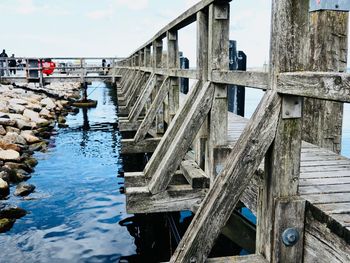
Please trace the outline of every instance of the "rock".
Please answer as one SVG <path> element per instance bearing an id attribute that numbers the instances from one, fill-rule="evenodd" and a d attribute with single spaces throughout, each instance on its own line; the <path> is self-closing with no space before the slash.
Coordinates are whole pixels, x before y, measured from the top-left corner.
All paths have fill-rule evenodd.
<path id="1" fill-rule="evenodd" d="M 20 135 L 16 133 L 12 132 L 8 132 L 3 138 L 3 141 L 14 144 L 22 145 L 26 145 L 27 144 L 25 139 Z"/>
<path id="2" fill-rule="evenodd" d="M 32 110 L 26 109 L 25 111 L 24 109 L 23 116 L 24 116 L 29 119 L 35 122 L 40 119 L 39 113 L 36 112 Z"/>
<path id="3" fill-rule="evenodd" d="M 37 103 L 39 102 L 35 101 L 35 103 L 32 103 L 28 104 L 26 108 L 31 110 L 35 112 L 40 112 L 42 110 L 42 106 Z"/>
<path id="4" fill-rule="evenodd" d="M 10 230 L 15 222 L 17 220 L 12 219 L 5 218 L 1 219 L 0 220 L 0 233 L 3 233 Z"/>
<path id="5" fill-rule="evenodd" d="M 40 111 L 39 115 L 45 118 L 51 118 L 53 117 L 49 110 L 48 110 L 45 108 L 44 108 Z"/>
<path id="6" fill-rule="evenodd" d="M 21 134 L 22 137 L 26 140 L 28 144 L 31 144 L 36 143 L 42 141 L 39 138 L 33 135 L 32 131 L 22 131 Z"/>
<path id="7" fill-rule="evenodd" d="M 0 148 L 4 150 L 14 150 L 18 152 L 22 151 L 21 150 L 21 149 L 18 145 L 6 142 L 6 141 L 0 139 Z"/>
<path id="8" fill-rule="evenodd" d="M 10 178 L 9 173 L 5 171 L 1 171 L 0 174 L 0 178 L 8 183 L 10 183 Z"/>
<path id="9" fill-rule="evenodd" d="M 26 166 L 27 164 L 28 166 L 33 168 L 34 167 L 38 164 L 38 162 L 35 158 L 31 157 L 27 157 L 24 162 L 25 162 Z"/>
<path id="10" fill-rule="evenodd" d="M 31 184 L 23 183 L 19 183 L 21 184 L 17 185 L 16 190 L 14 194 L 14 195 L 19 196 L 26 196 L 30 194 L 35 190 L 35 186 Z"/>
<path id="11" fill-rule="evenodd" d="M 27 122 L 23 120 L 18 119 L 17 122 L 17 127 L 21 130 L 28 130 L 32 129 L 32 127 L 31 123 Z"/>
<path id="12" fill-rule="evenodd" d="M 1 136 L 6 135 L 6 134 L 7 133 L 5 129 L 1 124 L 0 126 L 0 134 Z"/>
<path id="13" fill-rule="evenodd" d="M 19 134 L 20 132 L 21 131 L 17 128 L 9 126 L 6 127 L 6 132 L 9 133 L 10 132 L 11 134 L 11 132 Z"/>
<path id="14" fill-rule="evenodd" d="M 15 184 L 25 181 L 29 180 L 31 177 L 31 176 L 25 173 L 18 172 L 14 170 L 10 170 L 9 176 L 10 180 L 9 180 L 11 184 Z"/>
<path id="15" fill-rule="evenodd" d="M 10 192 L 8 183 L 4 180 L 1 177 L 0 180 L 0 199 L 4 199 L 5 197 L 9 195 Z"/>
<path id="16" fill-rule="evenodd" d="M 56 105 L 53 101 L 53 100 L 49 98 L 44 98 L 46 99 L 43 99 L 39 102 L 49 110 L 53 109 L 57 106 Z"/>
<path id="17" fill-rule="evenodd" d="M 16 98 L 12 98 L 14 99 L 10 99 L 9 102 L 11 104 L 26 105 L 29 103 L 25 100 Z"/>
<path id="18" fill-rule="evenodd" d="M 68 124 L 62 123 L 58 123 L 58 127 L 61 128 L 67 128 L 70 126 Z"/>
<path id="19" fill-rule="evenodd" d="M 62 124 L 66 123 L 66 121 L 65 117 L 60 115 L 58 118 L 58 123 Z"/>
<path id="20" fill-rule="evenodd" d="M 20 156 L 19 152 L 12 150 L 0 150 L 0 160 L 7 161 L 18 161 L 20 160 Z"/>
<path id="21" fill-rule="evenodd" d="M 12 205 L 5 205 L 4 207 L 0 208 L 0 219 L 6 218 L 11 219 L 18 219 L 26 215 L 27 213 L 25 210 L 19 207 Z"/>
<path id="22" fill-rule="evenodd" d="M 26 108 L 24 106 L 17 104 L 11 104 L 10 102 L 9 108 L 9 112 L 11 113 L 15 113 L 22 114 Z"/>
<path id="23" fill-rule="evenodd" d="M 0 125 L 7 126 L 16 126 L 16 121 L 14 120 L 9 119 L 5 118 L 1 117 L 3 118 L 0 118 Z"/>
<path id="24" fill-rule="evenodd" d="M 7 162 L 3 165 L 6 167 L 10 169 L 17 170 L 17 171 L 21 169 L 22 170 L 26 171 L 26 173 L 30 173 L 34 171 L 31 167 L 24 163 L 17 163 L 11 162 Z"/>
<path id="25" fill-rule="evenodd" d="M 47 146 L 45 142 L 38 142 L 40 143 L 36 143 L 29 145 L 29 148 L 27 148 L 31 151 L 37 151 L 46 150 L 47 148 Z"/>

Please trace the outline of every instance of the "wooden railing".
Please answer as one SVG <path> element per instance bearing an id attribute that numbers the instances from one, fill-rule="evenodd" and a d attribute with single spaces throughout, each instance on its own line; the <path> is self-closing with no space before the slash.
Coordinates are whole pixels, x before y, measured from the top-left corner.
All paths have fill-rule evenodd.
<path id="1" fill-rule="evenodd" d="M 146 139 L 147 134 L 163 136 L 143 172 L 150 195 L 156 196 L 167 191 L 171 180 L 193 142 L 196 162 L 210 178 L 211 184 L 208 192 L 170 262 L 204 262 L 211 250 L 215 241 L 262 161 L 265 160 L 265 174 L 259 195 L 256 253 L 270 262 L 303 262 L 305 201 L 299 198 L 298 193 L 300 166 L 301 142 L 305 133 L 311 133 L 316 140 L 310 142 L 339 152 L 339 127 L 342 121 L 341 102 L 350 103 L 350 75 L 346 73 L 348 12 L 328 11 L 315 11 L 309 14 L 309 0 L 273 0 L 271 44 L 269 73 L 228 71 L 230 0 L 203 0 L 170 23 L 128 57 L 118 63 L 118 72 L 124 76 L 121 83 L 120 92 L 127 118 L 123 120 L 138 129 L 132 142 L 135 147 L 149 143 L 154 145 L 154 139 Z M 231 84 L 266 90 L 265 95 L 238 141 L 232 146 L 232 150 L 227 154 L 227 84 Z M 193 22 L 197 22 L 197 70 L 184 70 L 179 68 L 178 45 L 178 31 Z M 179 77 L 198 79 L 183 106 L 179 108 Z M 286 228 L 292 228 L 298 236 L 295 243 L 288 245 L 281 239 Z M 317 105 L 317 113 L 323 123 L 303 123 L 303 117 L 309 119 L 316 114 L 312 105 Z M 165 37 L 167 42 L 167 53 L 164 57 L 162 41 Z M 140 123 L 136 123 L 145 108 L 147 113 Z M 330 120 L 326 117 L 330 112 L 335 114 Z M 334 138 L 333 142 L 329 140 L 329 132 Z M 154 131 L 151 126 L 156 119 Z M 327 127 L 328 131 L 323 131 L 323 125 Z M 315 32 L 323 33 L 316 37 Z"/>

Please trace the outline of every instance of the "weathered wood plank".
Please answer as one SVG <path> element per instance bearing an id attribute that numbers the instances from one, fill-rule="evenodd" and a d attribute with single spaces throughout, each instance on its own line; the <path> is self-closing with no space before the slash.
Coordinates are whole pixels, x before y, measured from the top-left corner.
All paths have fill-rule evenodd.
<path id="1" fill-rule="evenodd" d="M 259 255 L 249 255 L 247 256 L 237 256 L 231 257 L 213 258 L 208 258 L 206 261 L 206 263 L 229 263 L 227 262 L 234 263 L 267 263 L 266 259 Z"/>
<path id="2" fill-rule="evenodd" d="M 170 185 L 167 190 L 157 194 L 153 194 L 149 192 L 148 187 L 135 187 L 126 189 L 127 209 L 127 213 L 150 213 L 167 212 L 189 210 L 194 206 L 202 201 L 207 192 L 207 189 L 194 189 L 188 185 Z"/>
<path id="3" fill-rule="evenodd" d="M 203 87 L 188 113 L 187 117 L 182 124 L 170 146 L 170 147 L 166 152 L 154 173 L 152 176 L 149 187 L 150 191 L 155 194 L 165 190 L 171 179 L 171 177 L 178 167 L 193 141 L 211 107 L 212 101 L 212 97 L 214 93 L 214 88 L 209 81 Z"/>
<path id="4" fill-rule="evenodd" d="M 266 152 L 273 140 L 275 135 L 281 103 L 279 96 L 275 93 L 268 92 L 263 99 L 257 112 L 253 116 L 238 142 L 235 146 L 229 157 L 230 162 L 226 162 L 226 166 L 221 173 L 216 179 L 213 186 L 204 200 L 172 257 L 170 262 L 188 262 L 192 257 L 198 262 L 203 262 L 209 253 L 216 238 L 227 221 L 244 190 L 249 184 L 253 175 L 258 168 Z M 206 242 L 201 241 L 206 240 Z"/>
<path id="5" fill-rule="evenodd" d="M 135 103 L 135 104 L 128 117 L 130 121 L 134 121 L 137 120 L 145 106 L 147 101 L 149 98 L 156 84 L 155 81 L 155 75 L 153 74 L 151 74 L 145 86 L 145 87 Z"/>
<path id="6" fill-rule="evenodd" d="M 191 106 L 193 101 L 195 101 L 202 86 L 201 82 L 197 82 L 190 91 L 189 97 L 188 98 L 174 118 L 163 137 L 156 150 L 147 164 L 144 170 L 145 176 L 151 178 L 155 172 L 157 168 L 163 157 L 170 147 L 181 125 L 187 117 Z"/>
<path id="7" fill-rule="evenodd" d="M 208 188 L 210 183 L 210 179 L 202 169 L 197 165 L 195 161 L 191 160 L 185 160 L 181 162 L 180 168 L 188 182 L 193 188 Z"/>
<path id="8" fill-rule="evenodd" d="M 215 70 L 211 73 L 211 77 L 210 80 L 216 83 L 227 84 L 237 85 L 242 86 L 256 88 L 260 89 L 267 90 L 269 89 L 268 84 L 268 73 L 262 72 L 241 71 Z"/>
<path id="9" fill-rule="evenodd" d="M 303 186 L 299 186 L 299 193 L 303 195 L 303 196 L 311 194 L 319 194 L 338 193 L 345 193 L 349 192 L 350 194 L 350 184 L 339 184 L 335 185 L 317 185 Z"/>
<path id="10" fill-rule="evenodd" d="M 151 107 L 150 108 L 147 112 L 145 117 L 142 122 L 133 139 L 137 142 L 144 139 L 152 125 L 157 113 L 161 107 L 163 102 L 167 95 L 169 91 L 170 87 L 170 80 L 169 78 L 165 78 L 155 98 L 152 103 Z"/>
<path id="11" fill-rule="evenodd" d="M 294 72 L 292 73 L 283 73 L 278 75 L 278 92 L 285 94 L 295 95 L 312 98 L 328 100 L 332 100 L 342 102 L 350 102 L 350 74 L 346 73 L 334 73 L 312 72 Z"/>
<path id="12" fill-rule="evenodd" d="M 132 139 L 122 139 L 121 143 L 122 145 L 121 150 L 121 154 L 141 153 L 150 153 L 154 152 L 158 145 L 161 139 L 159 138 L 149 138 L 151 139 L 147 139 L 137 142 Z"/>
<path id="13" fill-rule="evenodd" d="M 339 72 L 346 72 L 347 64 L 348 20 L 349 16 L 348 12 L 342 12 L 325 10 L 310 13 L 309 34 L 310 42 L 308 46 L 309 54 L 305 56 L 309 61 L 303 69 L 307 71 L 321 71 L 328 72 L 332 71 Z M 303 140 L 307 141 L 314 144 L 331 150 L 337 153 L 341 152 L 341 145 L 343 114 L 343 104 L 338 102 L 313 99 L 305 97 L 304 102 L 303 126 L 304 124 L 303 135 Z M 326 90 L 319 85 L 315 87 L 314 92 L 319 94 Z M 330 89 L 332 85 L 336 86 L 340 79 L 336 78 L 332 84 L 328 84 Z M 343 91 L 339 89 L 339 95 Z M 332 93 L 331 89 L 327 92 Z M 349 98 L 347 95 L 343 97 Z"/>

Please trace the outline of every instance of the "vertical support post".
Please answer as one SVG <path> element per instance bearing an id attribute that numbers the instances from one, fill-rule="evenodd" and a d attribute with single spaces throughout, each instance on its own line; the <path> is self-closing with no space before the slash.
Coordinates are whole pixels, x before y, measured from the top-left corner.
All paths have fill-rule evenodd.
<path id="1" fill-rule="evenodd" d="M 167 46 L 168 48 L 167 53 L 168 51 L 167 58 L 167 65 L 168 69 L 174 69 L 179 68 L 179 55 L 178 36 L 178 32 L 176 31 L 168 31 L 167 34 Z M 169 93 L 168 98 L 169 112 L 168 110 L 169 116 L 169 124 L 175 115 L 179 107 L 179 78 L 177 77 L 170 77 L 169 85 L 170 85 Z"/>
<path id="2" fill-rule="evenodd" d="M 140 50 L 138 56 L 139 61 L 138 64 L 139 62 L 139 67 L 144 67 L 144 51 L 142 50 Z"/>
<path id="3" fill-rule="evenodd" d="M 113 58 L 112 61 L 112 82 L 113 86 L 117 87 L 116 86 L 116 76 L 115 78 L 116 72 L 116 67 L 115 58 Z"/>
<path id="4" fill-rule="evenodd" d="M 39 76 L 39 83 L 40 87 L 43 87 L 44 86 L 43 75 L 42 60 L 43 59 L 39 59 L 38 68 L 39 66 L 38 70 Z"/>
<path id="5" fill-rule="evenodd" d="M 205 83 L 208 79 L 208 39 L 209 30 L 208 32 L 209 21 L 208 14 L 204 10 L 197 12 L 197 63 L 198 79 L 201 83 Z M 205 163 L 206 147 L 208 136 L 208 118 L 206 118 L 195 140 L 195 159 L 200 168 L 204 170 L 205 168 Z"/>
<path id="6" fill-rule="evenodd" d="M 153 67 L 156 68 L 161 68 L 162 66 L 163 44 L 162 39 L 158 39 L 154 41 L 153 46 Z M 156 133 L 164 133 L 164 105 L 162 105 L 159 109 L 157 113 L 156 120 Z M 158 92 L 160 87 L 163 80 L 164 79 L 160 76 L 156 76 L 156 86 L 154 90 L 154 93 L 152 97 L 155 98 L 155 97 Z"/>
<path id="7" fill-rule="evenodd" d="M 326 10 L 310 12 L 310 50 L 309 65 L 307 70 L 312 71 L 323 71 L 346 72 L 347 64 L 348 21 L 349 17 L 348 12 Z M 340 154 L 341 150 L 343 112 L 343 103 L 323 100 L 305 98 L 304 105 L 303 140 L 304 140 Z"/>
<path id="8" fill-rule="evenodd" d="M 150 67 L 151 65 L 151 48 L 149 47 L 145 47 L 144 50 L 144 66 L 146 67 Z"/>
<path id="9" fill-rule="evenodd" d="M 210 77 L 213 70 L 227 70 L 229 63 L 229 21 L 230 6 L 227 1 L 215 3 L 210 5 L 209 10 L 209 30 L 208 53 L 208 73 Z M 209 131 L 207 149 L 206 167 L 207 173 L 211 179 L 212 182 L 219 172 L 219 166 L 220 168 L 223 161 L 216 158 L 214 154 L 214 148 L 227 143 L 227 124 L 228 120 L 227 111 L 228 107 L 227 103 L 227 85 L 223 84 L 213 84 L 215 88 L 215 92 L 212 107 L 209 116 Z"/>
<path id="10" fill-rule="evenodd" d="M 85 82 L 84 78 L 85 80 L 85 71 L 84 69 L 85 61 L 82 57 L 80 60 L 81 74 L 81 83 L 84 83 Z"/>
<path id="11" fill-rule="evenodd" d="M 303 244 L 304 222 L 305 202 L 297 199 L 300 169 L 301 141 L 302 126 L 301 111 L 302 102 L 301 98 L 294 96 L 283 96 L 281 113 L 278 122 L 275 139 L 265 157 L 265 173 L 262 186 L 259 190 L 257 236 L 256 252 L 263 255 L 270 262 L 303 262 Z M 270 55 L 270 89 L 277 89 L 277 75 L 282 72 L 290 72 L 302 70 L 307 62 L 307 39 L 308 21 L 308 0 L 272 0 L 272 25 Z M 283 240 L 285 232 L 289 227 L 298 233 L 299 237 L 293 245 L 286 245 Z M 287 113 L 287 108 L 291 109 Z"/>

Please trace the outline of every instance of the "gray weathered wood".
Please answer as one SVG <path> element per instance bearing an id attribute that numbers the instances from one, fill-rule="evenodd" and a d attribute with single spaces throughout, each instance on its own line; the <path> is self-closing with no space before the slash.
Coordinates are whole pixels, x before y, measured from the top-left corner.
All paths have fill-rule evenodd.
<path id="1" fill-rule="evenodd" d="M 189 262 L 192 257 L 198 262 L 203 262 L 208 255 L 221 229 L 225 224 L 242 194 L 244 190 L 249 184 L 253 175 L 257 169 L 274 138 L 276 130 L 278 117 L 280 112 L 281 101 L 278 95 L 274 92 L 268 92 L 264 97 L 261 104 L 259 106 L 239 140 L 235 145 L 233 150 L 225 167 L 215 181 L 213 186 L 204 200 L 172 257 L 170 262 Z"/>
<path id="2" fill-rule="evenodd" d="M 180 168 L 188 182 L 193 188 L 208 188 L 210 183 L 210 179 L 202 169 L 197 165 L 195 161 L 191 160 L 185 160 L 181 162 Z"/>
<path id="3" fill-rule="evenodd" d="M 201 82 L 197 82 L 190 91 L 189 97 L 185 104 L 181 108 L 178 112 L 168 128 L 157 148 L 150 160 L 147 164 L 144 170 L 145 176 L 151 178 L 155 172 L 164 155 L 170 147 L 176 135 L 182 124 L 187 117 L 193 102 L 197 99 L 199 92 L 202 87 Z"/>
<path id="4" fill-rule="evenodd" d="M 122 139 L 121 143 L 122 145 L 121 152 L 122 154 L 141 153 L 150 153 L 154 152 L 158 145 L 160 141 L 160 138 L 149 138 L 151 139 L 147 139 L 137 142 L 132 139 Z"/>
<path id="5" fill-rule="evenodd" d="M 139 141 L 144 139 L 152 125 L 157 113 L 161 107 L 161 106 L 169 91 L 170 87 L 170 82 L 169 78 L 165 78 L 163 82 L 152 104 L 140 126 L 136 133 L 134 137 L 135 142 L 139 142 Z"/>
<path id="6" fill-rule="evenodd" d="M 211 74 L 211 78 L 210 80 L 216 83 L 229 84 L 242 86 L 255 88 L 262 89 L 266 90 L 269 89 L 268 84 L 268 73 L 262 72 L 240 71 L 217 70 L 214 70 Z"/>
<path id="7" fill-rule="evenodd" d="M 183 158 L 188 150 L 208 113 L 211 107 L 214 88 L 208 81 L 204 85 L 189 111 L 187 117 L 181 125 L 169 148 L 166 152 L 154 173 L 152 176 L 149 187 L 150 191 L 155 194 L 165 190 L 169 183 L 173 174 L 180 164 Z"/>
<path id="8" fill-rule="evenodd" d="M 294 73 L 287 73 L 279 74 L 278 79 L 278 90 L 280 93 L 320 99 L 337 101 L 344 102 L 350 102 L 350 74 L 346 73 L 333 73 L 311 72 L 298 72 Z"/>
<path id="9" fill-rule="evenodd" d="M 130 187 L 126 189 L 127 205 L 127 212 L 135 214 L 136 213 L 154 213 L 178 211 L 189 210 L 196 204 L 200 203 L 203 199 L 206 194 L 207 189 L 194 189 L 188 185 L 170 185 L 166 191 L 154 195 L 150 193 L 147 187 Z"/>
<path id="10" fill-rule="evenodd" d="M 328 11 L 323 10 L 310 13 L 310 32 L 309 59 L 306 70 L 311 71 L 325 71 L 346 72 L 347 64 L 348 20 L 348 12 Z M 314 144 L 331 150 L 337 153 L 341 151 L 342 122 L 343 118 L 343 104 L 336 102 L 312 99 L 305 99 L 304 104 L 304 124 L 303 140 L 307 141 Z M 315 91 L 316 94 L 324 90 Z M 336 79 L 335 83 L 340 79 Z M 315 89 L 321 87 L 317 86 Z"/>

